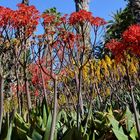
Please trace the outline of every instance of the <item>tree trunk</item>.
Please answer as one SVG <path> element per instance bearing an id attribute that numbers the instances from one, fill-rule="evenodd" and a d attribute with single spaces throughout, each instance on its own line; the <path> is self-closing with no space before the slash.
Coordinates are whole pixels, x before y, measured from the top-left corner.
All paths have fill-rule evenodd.
<path id="1" fill-rule="evenodd" d="M 82 0 L 84 1 L 80 0 L 75 0 L 75 4 L 76 12 L 77 12 L 83 9 L 84 10 L 89 11 L 89 0 Z"/>
<path id="2" fill-rule="evenodd" d="M 29 6 L 29 0 L 22 0 L 22 4 L 24 4 Z"/>

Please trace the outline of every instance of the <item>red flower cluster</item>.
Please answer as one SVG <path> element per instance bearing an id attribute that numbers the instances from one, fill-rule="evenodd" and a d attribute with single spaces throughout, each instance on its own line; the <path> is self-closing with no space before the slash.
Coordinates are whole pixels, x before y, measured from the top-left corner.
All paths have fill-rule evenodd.
<path id="1" fill-rule="evenodd" d="M 81 10 L 78 12 L 74 12 L 70 15 L 69 22 L 71 25 L 74 25 L 78 23 L 90 22 L 92 15 L 92 13 L 85 10 Z"/>
<path id="2" fill-rule="evenodd" d="M 66 24 L 67 23 L 67 19 L 68 15 L 66 13 L 64 16 L 60 18 L 61 22 L 61 23 Z"/>
<path id="3" fill-rule="evenodd" d="M 12 28 L 17 29 L 17 28 L 19 29 L 23 27 L 24 27 L 25 33 L 27 35 L 28 35 L 32 34 L 38 24 L 39 17 L 39 13 L 37 9 L 33 6 L 27 6 L 23 4 L 18 4 L 17 7 L 18 5 L 18 10 L 15 11 L 8 8 L 2 7 L 0 7 L 0 27 L 9 26 L 9 24 Z"/>
<path id="4" fill-rule="evenodd" d="M 33 84 L 34 85 L 39 84 L 39 80 L 40 82 L 39 77 L 40 69 L 39 68 L 36 64 L 32 64 L 31 66 L 30 64 L 29 71 L 30 71 L 32 75 L 32 79 L 31 80 Z"/>
<path id="5" fill-rule="evenodd" d="M 60 33 L 58 42 L 61 42 L 63 44 L 64 43 L 67 47 L 68 48 L 72 48 L 70 49 L 74 48 L 74 45 L 76 37 L 74 33 L 72 32 L 67 31 L 63 30 L 61 30 L 61 33 Z"/>
<path id="6" fill-rule="evenodd" d="M 14 11 L 8 8 L 7 8 L 0 6 L 0 28 L 3 28 L 5 26 L 10 25 L 12 21 L 13 13 Z"/>
<path id="7" fill-rule="evenodd" d="M 133 25 L 128 28 L 123 34 L 123 40 L 124 42 L 130 50 L 131 52 L 135 54 L 140 56 L 140 25 L 136 24 L 137 25 Z"/>
<path id="8" fill-rule="evenodd" d="M 43 22 L 45 26 L 50 25 L 52 26 L 53 25 L 56 27 L 60 26 L 62 22 L 63 23 L 65 24 L 67 21 L 67 16 L 69 15 L 66 14 L 62 17 L 59 18 L 57 15 L 50 13 L 44 13 L 42 14 Z"/>
<path id="9" fill-rule="evenodd" d="M 122 35 L 125 42 L 130 44 L 130 42 L 132 46 L 132 44 L 135 45 L 140 45 L 140 25 L 136 24 L 137 25 L 133 25 L 128 28 L 123 34 L 124 35 Z"/>
<path id="10" fill-rule="evenodd" d="M 58 32 L 58 28 L 59 28 L 62 22 L 61 19 L 58 18 L 57 15 L 50 13 L 43 13 L 42 16 L 43 20 L 43 24 L 45 31 L 46 34 L 50 36 L 51 35 L 56 35 L 54 34 Z"/>
<path id="11" fill-rule="evenodd" d="M 39 90 L 37 88 L 34 92 L 35 97 L 38 97 L 39 95 Z"/>
<path id="12" fill-rule="evenodd" d="M 39 61 L 38 63 L 37 61 L 38 64 L 32 64 L 29 66 L 29 70 L 32 76 L 31 82 L 32 80 L 33 85 L 37 86 L 41 86 L 42 84 L 42 73 L 43 75 L 44 81 L 48 82 L 50 78 L 48 75 L 44 74 L 39 66 Z M 46 68 L 47 67 L 42 66 L 45 72 L 47 73 L 48 72 Z M 42 63 L 44 62 L 40 62 L 40 63 Z"/>
<path id="13" fill-rule="evenodd" d="M 26 28 L 26 32 L 27 34 L 31 34 L 36 28 L 37 24 L 38 26 L 38 21 L 40 17 L 39 16 L 39 11 L 33 6 L 27 6 L 23 4 L 19 4 L 17 5 L 19 9 L 15 11 L 14 16 L 14 20 L 13 18 L 14 22 L 14 26 L 15 28 L 17 27 L 19 28 L 24 27 Z"/>
<path id="14" fill-rule="evenodd" d="M 93 17 L 91 12 L 89 12 L 85 10 L 81 10 L 78 12 L 74 12 L 70 15 L 69 22 L 71 25 L 82 24 L 84 24 L 86 22 L 90 23 L 92 26 L 99 26 L 107 24 L 106 23 L 104 19 L 97 17 Z"/>
<path id="15" fill-rule="evenodd" d="M 56 18 L 56 16 L 51 14 L 45 13 L 43 15 L 42 13 L 42 17 L 44 21 L 43 21 L 45 25 L 52 24 L 54 24 L 54 22 Z"/>
<path id="16" fill-rule="evenodd" d="M 124 50 L 124 44 L 122 42 L 115 39 L 113 39 L 108 43 L 107 42 L 106 47 L 110 50 L 111 50 L 114 55 L 118 55 L 116 54 L 120 53 L 120 51 L 123 47 Z"/>
<path id="17" fill-rule="evenodd" d="M 111 39 L 113 40 L 109 40 L 111 41 L 106 44 L 106 48 L 107 48 L 111 51 L 114 56 L 116 61 L 118 62 L 123 58 L 123 54 L 126 46 L 124 46 L 124 44 L 122 42 L 115 39 Z"/>
<path id="18" fill-rule="evenodd" d="M 123 56 L 125 51 L 127 51 L 134 54 L 139 55 L 140 55 L 140 25 L 139 25 L 135 24 L 137 25 L 132 25 L 125 31 L 124 32 L 122 35 L 122 39 L 119 41 L 118 41 L 114 39 L 113 39 L 108 43 L 106 45 L 107 48 L 111 50 L 115 57 L 116 58 L 118 59 L 118 57 Z M 120 57 L 119 61 L 121 59 Z"/>
<path id="19" fill-rule="evenodd" d="M 107 23 L 103 18 L 97 17 L 93 17 L 91 20 L 91 25 L 96 26 L 101 26 L 107 24 Z"/>

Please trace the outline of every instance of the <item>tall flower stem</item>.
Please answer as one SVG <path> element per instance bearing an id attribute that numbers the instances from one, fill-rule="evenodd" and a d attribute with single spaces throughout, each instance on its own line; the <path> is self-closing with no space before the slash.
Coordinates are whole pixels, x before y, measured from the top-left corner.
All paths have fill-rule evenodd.
<path id="1" fill-rule="evenodd" d="M 43 74 L 44 76 L 42 69 L 41 71 L 41 75 L 43 87 L 43 92 L 46 103 L 47 106 L 47 91 L 46 90 L 44 77 Z"/>
<path id="2" fill-rule="evenodd" d="M 79 85 L 78 90 L 78 96 L 77 109 L 77 127 L 79 131 L 80 127 L 80 113 L 83 112 L 83 108 L 82 97 L 82 69 L 79 69 L 79 78 L 78 76 L 79 80 L 79 84 L 78 87 Z"/>
<path id="3" fill-rule="evenodd" d="M 54 138 L 54 136 L 56 125 L 57 111 L 58 102 L 57 104 L 58 100 L 57 102 L 57 79 L 54 79 L 54 106 L 52 120 L 50 133 L 49 140 L 53 140 Z"/>
<path id="4" fill-rule="evenodd" d="M 25 88 L 25 92 L 27 96 L 27 105 L 29 113 L 30 113 L 31 109 L 32 109 L 31 100 L 30 94 L 29 91 L 29 85 L 26 72 L 26 69 L 24 67 L 24 78 Z"/>
<path id="5" fill-rule="evenodd" d="M 31 101 L 31 97 L 29 91 L 29 85 L 27 77 L 27 50 L 25 46 L 24 53 L 24 62 L 23 67 L 24 77 L 25 91 L 27 98 L 27 104 L 29 115 L 30 118 L 30 112 L 32 108 Z"/>

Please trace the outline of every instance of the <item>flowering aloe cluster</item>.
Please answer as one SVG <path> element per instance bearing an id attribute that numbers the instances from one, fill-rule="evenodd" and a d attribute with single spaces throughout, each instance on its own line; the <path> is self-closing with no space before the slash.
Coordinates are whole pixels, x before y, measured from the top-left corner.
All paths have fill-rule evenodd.
<path id="1" fill-rule="evenodd" d="M 138 24 L 133 25 L 129 26 L 127 30 L 123 32 L 122 37 L 120 40 L 113 39 L 109 41 L 106 45 L 107 48 L 111 50 L 116 59 L 119 61 L 124 57 L 124 52 L 128 51 L 126 52 L 131 53 L 136 55 L 140 55 L 140 25 Z"/>
<path id="2" fill-rule="evenodd" d="M 18 10 L 15 10 L 15 11 L 11 9 L 7 8 L 1 6 L 0 9 L 0 28 L 2 32 L 3 30 L 1 29 L 5 28 L 9 28 L 12 29 L 12 28 L 16 29 L 20 29 L 24 27 L 24 31 L 26 35 L 27 36 L 31 35 L 35 30 L 37 25 L 38 25 L 39 17 L 40 17 L 39 15 L 39 11 L 33 6 L 27 6 L 23 4 L 18 4 L 17 7 L 18 5 Z"/>
<path id="3" fill-rule="evenodd" d="M 91 12 L 88 12 L 84 10 L 80 10 L 79 12 L 73 12 L 70 16 L 69 21 L 71 25 L 80 24 L 84 24 L 86 22 L 90 23 L 92 26 L 101 26 L 106 24 L 105 20 L 99 17 L 94 17 Z"/>

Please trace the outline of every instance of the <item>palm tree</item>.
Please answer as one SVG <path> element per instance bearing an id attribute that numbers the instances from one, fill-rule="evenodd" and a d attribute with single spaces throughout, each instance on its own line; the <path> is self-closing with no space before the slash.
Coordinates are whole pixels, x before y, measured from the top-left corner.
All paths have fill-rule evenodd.
<path id="1" fill-rule="evenodd" d="M 114 14 L 113 12 L 112 18 L 113 19 L 109 21 L 107 26 L 106 27 L 106 33 L 105 38 L 106 42 L 111 39 L 120 39 L 122 34 L 130 25 L 135 23 L 134 17 L 132 13 L 129 5 L 128 4 L 126 8 L 122 10 L 123 9 L 117 10 Z"/>

